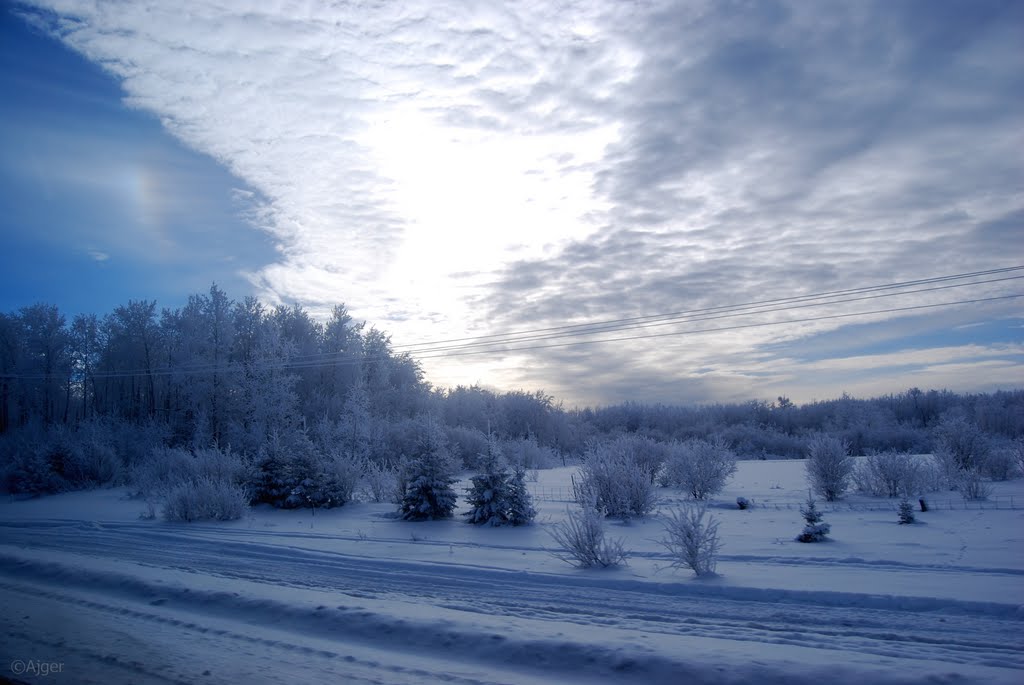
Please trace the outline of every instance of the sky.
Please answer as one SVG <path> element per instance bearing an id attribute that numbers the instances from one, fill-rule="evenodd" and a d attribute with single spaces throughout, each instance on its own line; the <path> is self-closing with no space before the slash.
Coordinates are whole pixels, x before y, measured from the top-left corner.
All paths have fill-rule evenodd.
<path id="1" fill-rule="evenodd" d="M 1024 183 L 1024 4 L 1010 0 L 807 2 L 428 2 L 376 3 L 33 0 L 0 5 L 0 312 L 44 300 L 68 313 L 108 311 L 135 298 L 174 308 L 215 282 L 236 299 L 253 294 L 268 304 L 300 304 L 320 318 L 339 302 L 420 360 L 429 380 L 439 386 L 476 383 L 500 389 L 544 390 L 570 406 L 625 401 L 700 403 L 788 397 L 795 401 L 898 392 L 912 387 L 983 391 L 1024 387 L 1024 306 Z M 483 348 L 457 347 L 479 336 L 504 344 Z M 619 321 L 587 336 L 586 325 Z"/>

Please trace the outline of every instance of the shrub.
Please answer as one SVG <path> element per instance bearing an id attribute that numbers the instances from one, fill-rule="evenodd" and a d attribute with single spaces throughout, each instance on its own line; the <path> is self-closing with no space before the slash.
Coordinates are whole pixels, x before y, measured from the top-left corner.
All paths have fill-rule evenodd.
<path id="1" fill-rule="evenodd" d="M 174 484 L 166 493 L 162 509 L 163 518 L 169 521 L 225 520 L 234 520 L 241 517 L 247 505 L 247 495 L 244 488 L 223 480 L 216 480 L 210 477 L 202 477 Z"/>
<path id="2" fill-rule="evenodd" d="M 672 567 L 689 567 L 698 576 L 714 575 L 720 543 L 718 535 L 718 521 L 710 516 L 705 520 L 706 506 L 691 505 L 687 507 L 671 511 L 665 520 L 665 536 L 660 540 L 660 544 L 665 547 L 673 558 Z"/>
<path id="3" fill-rule="evenodd" d="M 934 478 L 928 458 L 902 453 L 889 451 L 869 456 L 855 466 L 853 474 L 853 482 L 858 490 L 876 496 L 897 497 L 917 495 L 934 490 Z"/>
<path id="4" fill-rule="evenodd" d="M 751 506 L 751 502 L 746 498 L 741 496 L 736 499 L 737 506 L 741 510 L 746 510 Z"/>
<path id="5" fill-rule="evenodd" d="M 696 439 L 672 446 L 660 479 L 661 485 L 669 487 L 681 487 L 697 500 L 705 500 L 721 491 L 728 480 L 736 471 L 736 456 L 719 438 L 711 441 Z"/>
<path id="6" fill-rule="evenodd" d="M 815 501 L 809 496 L 805 507 L 801 507 L 800 511 L 805 520 L 806 524 L 802 532 L 795 540 L 805 543 L 818 542 L 826 540 L 830 530 L 830 525 L 822 521 L 822 514 L 817 510 Z"/>
<path id="7" fill-rule="evenodd" d="M 956 480 L 955 489 L 960 492 L 961 496 L 967 500 L 987 500 L 992 493 L 992 486 L 988 483 L 984 481 L 979 469 L 967 469 L 959 472 Z"/>
<path id="8" fill-rule="evenodd" d="M 1018 456 L 1015 451 L 1021 448 L 1015 445 L 1008 445 L 993 448 L 982 465 L 982 472 L 993 481 L 1004 481 L 1009 480 L 1017 475 L 1017 468 Z"/>
<path id="9" fill-rule="evenodd" d="M 552 447 L 539 445 L 533 437 L 519 439 L 507 440 L 502 443 L 502 450 L 510 465 L 528 470 L 548 469 L 553 467 L 559 462 Z"/>
<path id="10" fill-rule="evenodd" d="M 399 482 L 398 470 L 393 465 L 374 462 L 367 462 L 362 475 L 362 495 L 371 501 L 381 503 L 385 502 L 396 503 L 401 502 L 404 492 L 404 487 L 400 487 Z"/>
<path id="11" fill-rule="evenodd" d="M 573 478 L 574 496 L 581 506 L 593 508 L 606 516 L 616 517 L 626 520 L 635 517 L 644 517 L 653 510 L 656 504 L 655 490 L 649 474 L 631 452 L 622 448 L 622 443 L 613 442 L 592 447 L 586 456 L 581 467 L 579 481 Z"/>
<path id="12" fill-rule="evenodd" d="M 562 547 L 562 551 L 551 552 L 554 556 L 579 568 L 600 567 L 604 568 L 617 566 L 626 562 L 627 555 L 621 539 L 610 540 L 605 537 L 604 523 L 600 511 L 584 506 L 581 510 L 568 512 L 567 520 L 557 524 L 549 533 L 556 543 Z"/>
<path id="13" fill-rule="evenodd" d="M 935 429 L 935 454 L 947 468 L 947 474 L 952 476 L 951 481 L 955 481 L 957 471 L 981 468 L 991 451 L 991 440 L 980 430 L 976 424 L 959 415 L 945 415 Z"/>
<path id="14" fill-rule="evenodd" d="M 249 500 L 247 485 L 250 478 L 249 471 L 244 461 L 231 451 L 213 448 L 196 450 L 192 452 L 183 449 L 159 447 L 154 449 L 132 469 L 133 488 L 136 494 L 146 498 L 151 512 L 155 511 L 155 502 L 162 502 L 162 514 L 165 519 L 176 521 L 211 520 L 230 520 L 240 518 Z"/>
<path id="15" fill-rule="evenodd" d="M 197 475 L 195 459 L 188 450 L 177 448 L 155 447 L 132 468 L 129 476 L 131 483 L 130 490 L 135 496 L 147 498 L 164 496 L 171 489 Z"/>
<path id="16" fill-rule="evenodd" d="M 813 490 L 824 496 L 827 501 L 834 501 L 840 498 L 848 489 L 852 475 L 854 462 L 848 455 L 848 443 L 831 436 L 820 434 L 810 439 L 808 443 L 808 454 L 806 466 L 807 478 Z"/>

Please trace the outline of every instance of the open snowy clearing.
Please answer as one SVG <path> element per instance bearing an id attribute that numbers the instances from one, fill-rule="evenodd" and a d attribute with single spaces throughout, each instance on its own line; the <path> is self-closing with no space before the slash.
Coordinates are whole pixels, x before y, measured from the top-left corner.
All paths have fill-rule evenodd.
<path id="1" fill-rule="evenodd" d="M 466 683 L 633 682 L 637 683 L 910 682 L 1018 683 L 1024 676 L 1024 509 L 1024 483 L 997 483 L 993 502 L 968 507 L 952 493 L 940 493 L 914 526 L 898 526 L 893 501 L 854 496 L 825 511 L 833 541 L 803 545 L 793 540 L 803 525 L 797 505 L 806 495 L 802 461 L 746 461 L 713 506 L 724 545 L 715 578 L 698 580 L 688 571 L 670 569 L 658 519 L 609 526 L 610 535 L 625 538 L 630 565 L 614 570 L 578 570 L 551 556 L 550 528 L 567 514 L 571 468 L 539 472 L 537 524 L 520 529 L 488 529 L 453 521 L 409 523 L 393 519 L 391 505 L 357 504 L 328 512 L 257 510 L 232 523 L 176 524 L 138 519 L 144 504 L 115 489 L 0 503 L 1 675 L 31 683 L 276 683 L 281 682 Z M 661 490 L 665 507 L 684 499 L 677 491 Z M 754 501 L 754 508 L 740 512 L 733 503 L 740 494 Z"/>

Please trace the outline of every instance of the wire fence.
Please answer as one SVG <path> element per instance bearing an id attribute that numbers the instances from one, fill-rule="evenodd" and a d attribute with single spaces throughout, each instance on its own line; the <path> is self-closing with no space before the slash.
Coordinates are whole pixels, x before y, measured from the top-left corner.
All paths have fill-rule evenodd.
<path id="1" fill-rule="evenodd" d="M 923 497 L 929 510 L 1015 510 L 1024 509 L 1024 497 L 1017 495 L 992 495 L 984 500 L 969 500 L 957 497 Z M 816 503 L 823 512 L 897 511 L 899 504 L 898 498 L 873 501 L 841 501 L 833 502 L 817 501 Z M 530 484 L 528 488 L 535 501 L 571 503 L 575 503 L 573 489 L 568 486 L 545 486 Z M 799 511 L 807 501 L 748 498 L 749 508 L 780 511 L 785 510 Z M 683 503 L 687 500 L 683 495 L 669 494 L 661 498 L 660 504 L 674 504 Z M 734 502 L 712 500 L 709 505 L 714 508 L 737 508 Z M 917 509 L 919 497 L 912 500 Z"/>

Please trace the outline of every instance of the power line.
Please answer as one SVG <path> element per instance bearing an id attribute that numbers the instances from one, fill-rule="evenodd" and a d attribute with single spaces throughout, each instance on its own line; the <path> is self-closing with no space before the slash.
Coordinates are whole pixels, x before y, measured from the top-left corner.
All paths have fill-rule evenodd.
<path id="1" fill-rule="evenodd" d="M 778 298 L 734 305 L 724 305 L 663 314 L 632 317 L 599 322 L 542 328 L 510 334 L 502 334 L 396 346 L 390 349 L 413 348 L 402 353 L 419 360 L 494 353 L 504 353 L 674 336 L 772 326 L 946 307 L 1017 298 L 1023 295 L 1009 295 L 885 309 L 711 328 L 596 339 L 592 340 L 576 339 L 566 342 L 510 348 L 506 346 L 529 342 L 542 342 L 665 326 L 782 312 L 952 289 L 1024 279 L 1022 275 L 960 283 L 954 281 L 1024 270 L 1024 266 L 1003 268 L 783 298 Z M 225 367 L 209 363 L 92 373 L 89 377 L 97 379 L 143 376 L 194 375 L 240 372 L 244 370 L 296 370 L 328 366 L 341 367 L 386 361 L 389 357 L 341 358 L 350 351 L 296 356 L 279 362 L 235 363 Z M 44 374 L 4 374 L 0 377 L 22 379 L 46 379 Z M 943 284 L 907 290 L 912 285 Z M 468 341 L 461 345 L 443 343 Z M 856 294 L 860 297 L 840 297 Z"/>

